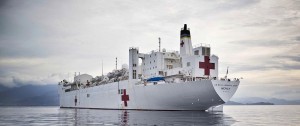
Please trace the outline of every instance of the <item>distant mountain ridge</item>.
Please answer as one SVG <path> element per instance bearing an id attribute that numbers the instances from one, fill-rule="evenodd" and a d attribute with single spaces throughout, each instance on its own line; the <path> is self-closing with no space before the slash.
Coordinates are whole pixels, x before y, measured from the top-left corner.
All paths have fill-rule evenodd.
<path id="1" fill-rule="evenodd" d="M 262 102 L 248 103 L 241 103 L 233 101 L 229 101 L 224 104 L 226 105 L 274 105 L 274 103 L 266 102 Z"/>
<path id="2" fill-rule="evenodd" d="M 0 86 L 0 92 L 8 89 L 9 88 L 1 85 Z"/>
<path id="3" fill-rule="evenodd" d="M 230 100 L 233 101 L 244 104 L 249 104 L 261 102 L 270 103 L 274 103 L 276 105 L 300 105 L 300 100 L 288 100 L 275 98 L 265 99 L 267 98 L 253 97 L 247 97 L 243 98 L 234 98 Z"/>
<path id="4" fill-rule="evenodd" d="M 58 106 L 59 104 L 58 89 L 57 91 L 58 87 L 57 85 L 52 85 L 48 84 L 50 85 L 29 85 L 18 87 L 2 89 L 0 91 L 0 105 L 3 106 L 3 105 L 8 106 L 12 105 L 15 106 L 19 105 L 38 106 Z"/>

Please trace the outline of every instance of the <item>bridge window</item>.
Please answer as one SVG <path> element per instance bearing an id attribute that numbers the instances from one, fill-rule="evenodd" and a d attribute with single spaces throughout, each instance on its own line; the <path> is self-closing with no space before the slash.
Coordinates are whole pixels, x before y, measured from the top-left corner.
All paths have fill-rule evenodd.
<path id="1" fill-rule="evenodd" d="M 194 55 L 199 55 L 199 50 L 195 50 L 197 51 L 194 51 Z"/>
<path id="2" fill-rule="evenodd" d="M 190 62 L 187 62 L 187 67 L 190 66 Z"/>
<path id="3" fill-rule="evenodd" d="M 167 65 L 168 70 L 169 69 L 173 69 L 173 65 Z"/>
<path id="4" fill-rule="evenodd" d="M 133 79 L 136 79 L 136 70 L 133 70 Z"/>
<path id="5" fill-rule="evenodd" d="M 163 71 L 159 71 L 159 75 L 163 75 Z"/>
<path id="6" fill-rule="evenodd" d="M 206 56 L 210 56 L 210 47 L 202 47 L 202 55 Z"/>

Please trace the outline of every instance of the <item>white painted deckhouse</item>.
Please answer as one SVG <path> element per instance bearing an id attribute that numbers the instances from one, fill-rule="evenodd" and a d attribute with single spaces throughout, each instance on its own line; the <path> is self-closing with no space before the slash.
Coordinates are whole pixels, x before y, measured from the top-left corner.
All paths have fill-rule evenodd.
<path id="1" fill-rule="evenodd" d="M 151 51 L 151 53 L 140 53 L 138 48 L 134 47 L 129 47 L 129 65 L 122 65 L 122 69 L 116 69 L 106 75 L 93 77 L 87 74 L 75 75 L 73 83 L 65 80 L 59 82 L 60 108 L 83 108 L 106 109 L 146 110 L 210 110 L 214 109 L 222 110 L 222 104 L 228 101 L 234 94 L 239 86 L 240 80 L 236 78 L 232 79 L 228 79 L 227 77 L 221 78 L 218 75 L 218 56 L 211 54 L 211 47 L 206 44 L 201 44 L 193 47 L 191 39 L 190 29 L 188 29 L 186 23 L 180 32 L 180 41 L 177 43 L 181 51 L 166 51 L 166 49 L 160 49 L 156 51 Z"/>

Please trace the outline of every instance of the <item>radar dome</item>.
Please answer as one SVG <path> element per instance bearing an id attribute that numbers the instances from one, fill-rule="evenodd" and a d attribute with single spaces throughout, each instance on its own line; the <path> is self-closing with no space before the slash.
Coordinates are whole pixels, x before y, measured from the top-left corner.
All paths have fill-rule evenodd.
<path id="1" fill-rule="evenodd" d="M 123 64 L 122 67 L 122 69 L 128 69 L 128 65 L 127 64 Z"/>

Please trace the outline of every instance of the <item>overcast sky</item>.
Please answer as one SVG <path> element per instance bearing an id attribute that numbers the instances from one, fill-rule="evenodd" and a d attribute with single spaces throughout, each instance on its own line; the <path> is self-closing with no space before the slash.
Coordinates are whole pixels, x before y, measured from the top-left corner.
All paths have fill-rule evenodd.
<path id="1" fill-rule="evenodd" d="M 162 38 L 162 48 L 169 50 L 179 50 L 179 32 L 185 23 L 190 27 L 193 44 L 205 43 L 210 44 L 213 54 L 219 55 L 219 70 L 220 76 L 224 76 L 229 65 L 229 77 L 243 77 L 239 88 L 234 97 L 253 97 L 299 99 L 300 91 L 300 1 L 294 0 L 212 0 L 203 1 L 195 0 L 170 1 L 152 0 L 91 0 L 73 1 L 63 0 L 0 0 L 0 84 L 10 87 L 20 86 L 30 84 L 55 84 L 63 78 L 73 77 L 74 72 L 88 73 L 94 76 L 101 75 L 101 59 L 104 63 L 104 74 L 115 68 L 115 57 L 119 58 L 119 67 L 123 64 L 128 62 L 128 47 L 139 47 L 140 52 L 149 52 L 158 49 L 158 37 Z"/>

